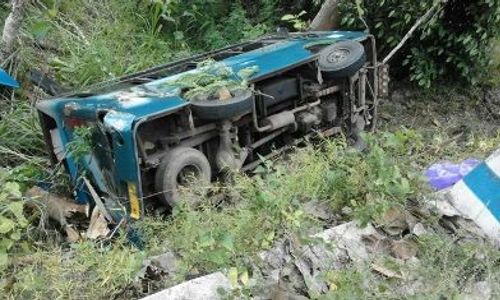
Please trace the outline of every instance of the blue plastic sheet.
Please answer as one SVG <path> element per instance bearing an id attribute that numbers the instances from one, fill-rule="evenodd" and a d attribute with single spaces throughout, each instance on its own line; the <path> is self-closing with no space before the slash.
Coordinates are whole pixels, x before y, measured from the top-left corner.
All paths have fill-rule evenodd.
<path id="1" fill-rule="evenodd" d="M 17 88 L 19 87 L 19 83 L 14 79 L 5 71 L 2 69 L 0 69 L 0 85 L 3 85 L 12 88 Z"/>

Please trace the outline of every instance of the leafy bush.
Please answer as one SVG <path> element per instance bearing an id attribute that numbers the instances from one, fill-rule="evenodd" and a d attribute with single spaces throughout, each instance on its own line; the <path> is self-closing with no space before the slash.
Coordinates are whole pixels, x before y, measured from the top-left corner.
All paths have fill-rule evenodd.
<path id="1" fill-rule="evenodd" d="M 409 72 L 410 78 L 421 86 L 429 87 L 436 79 L 444 77 L 461 80 L 475 85 L 488 65 L 490 58 L 491 41 L 500 34 L 500 0 L 481 0 L 473 1 L 449 0 L 446 4 L 442 5 L 439 10 L 427 24 L 416 31 L 414 35 L 391 65 L 399 67 L 402 63 L 405 67 L 403 74 Z M 412 1 L 408 0 L 385 0 L 383 1 L 344 1 L 340 5 L 343 16 L 342 25 L 347 28 L 356 29 L 366 29 L 359 17 L 360 13 L 379 42 L 379 51 L 381 55 L 385 55 L 398 43 L 419 17 L 423 15 L 433 4 L 435 0 Z"/>
<path id="2" fill-rule="evenodd" d="M 23 214 L 24 204 L 19 185 L 14 182 L 7 181 L 7 173 L 2 169 L 0 169 L 0 272 L 8 265 L 8 254 L 21 239 L 24 229 L 30 224 Z"/>
<path id="3" fill-rule="evenodd" d="M 191 48 L 207 50 L 222 47 L 240 40 L 254 37 L 263 34 L 267 29 L 266 25 L 253 23 L 246 16 L 246 12 L 239 1 L 216 0 L 208 1 L 200 0 L 190 1 L 172 0 L 174 1 L 158 0 L 152 2 L 152 18 L 157 21 L 157 28 L 166 33 L 168 39 L 172 41 L 178 46 L 186 48 L 188 44 Z"/>
<path id="4" fill-rule="evenodd" d="M 42 6 L 38 3 L 30 6 L 24 30 L 24 46 L 19 50 L 24 69 L 36 68 L 48 64 L 49 69 L 61 83 L 71 86 L 82 86 L 113 78 L 177 58 L 184 57 L 191 53 L 222 47 L 241 40 L 254 38 L 268 31 L 271 22 L 260 23 L 247 17 L 247 13 L 240 1 L 214 0 L 209 1 L 197 0 L 193 1 L 165 0 L 136 1 L 130 0 L 123 1 L 115 0 L 55 1 L 45 0 Z M 271 12 L 275 5 L 273 1 L 266 1 L 261 5 Z M 45 51 L 32 47 L 33 44 L 43 45 Z"/>
<path id="5" fill-rule="evenodd" d="M 67 151 L 67 155 L 69 156 L 78 163 L 83 162 L 84 158 L 88 155 L 92 153 L 93 144 L 92 137 L 96 131 L 95 127 L 81 127 L 77 127 L 74 129 L 73 136 L 72 140 L 66 144 Z"/>

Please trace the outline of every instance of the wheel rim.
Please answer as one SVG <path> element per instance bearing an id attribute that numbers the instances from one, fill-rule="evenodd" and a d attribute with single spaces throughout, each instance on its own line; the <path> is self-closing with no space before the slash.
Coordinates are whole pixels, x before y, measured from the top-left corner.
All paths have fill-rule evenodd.
<path id="1" fill-rule="evenodd" d="M 346 60 L 347 56 L 348 58 L 351 52 L 349 49 L 345 48 L 338 48 L 336 49 L 330 53 L 328 55 L 326 59 L 329 63 L 340 63 Z"/>

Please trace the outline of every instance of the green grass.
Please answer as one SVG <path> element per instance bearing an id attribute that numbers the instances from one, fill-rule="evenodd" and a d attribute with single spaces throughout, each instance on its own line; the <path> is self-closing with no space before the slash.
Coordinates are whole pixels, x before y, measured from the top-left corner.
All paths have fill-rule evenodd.
<path id="1" fill-rule="evenodd" d="M 162 37 L 158 29 L 149 17 L 149 7 L 146 2 L 108 0 L 104 1 L 85 0 L 57 2 L 51 7 L 43 8 L 35 5 L 30 7 L 25 27 L 25 45 L 22 49 L 21 56 L 26 68 L 43 66 L 47 64 L 59 81 L 76 88 L 112 78 L 168 61 L 177 56 L 186 55 L 172 50 L 170 42 Z M 29 46 L 35 40 L 54 45 L 58 48 L 58 52 L 42 51 Z"/>
<path id="2" fill-rule="evenodd" d="M 372 150 L 362 153 L 348 149 L 342 139 L 324 141 L 322 145 L 310 146 L 296 150 L 286 161 L 266 162 L 259 175 L 251 177 L 240 174 L 230 186 L 220 186 L 216 187 L 225 197 L 225 201 L 219 205 L 215 205 L 209 196 L 201 208 L 195 209 L 186 206 L 177 208 L 167 221 L 147 217 L 142 226 L 147 245 L 151 252 L 156 254 L 173 250 L 181 257 L 184 276 L 191 276 L 236 267 L 240 270 L 251 270 L 251 261 L 259 252 L 270 248 L 274 242 L 289 234 L 305 240 L 310 232 L 318 231 L 327 224 L 307 212 L 303 205 L 313 199 L 327 203 L 336 214 L 343 208 L 351 208 L 354 214 L 335 217 L 337 223 L 355 218 L 365 223 L 392 207 L 404 205 L 407 198 L 412 196 L 420 186 L 420 178 L 413 173 L 413 169 L 403 167 L 404 160 L 395 160 L 396 156 L 401 155 L 401 147 L 408 149 L 408 139 L 416 134 L 409 132 L 399 132 L 400 138 L 388 133 L 376 137 L 367 137 Z"/>
<path id="3" fill-rule="evenodd" d="M 286 160 L 267 163 L 260 174 L 252 177 L 238 174 L 231 185 L 217 185 L 213 188 L 224 195 L 223 203 L 210 196 L 206 197 L 203 205 L 196 209 L 186 206 L 177 207 L 168 219 L 148 217 L 139 225 L 145 244 L 144 252 L 136 251 L 119 240 L 105 246 L 88 242 L 74 244 L 70 247 L 41 249 L 25 257 L 36 262 L 28 266 L 14 265 L 8 274 L 11 281 L 6 293 L 12 297 L 27 296 L 37 298 L 66 298 L 76 294 L 94 297 L 125 295 L 138 289 L 134 276 L 143 257 L 173 250 L 181 259 L 178 274 L 169 281 L 152 283 L 161 287 L 169 286 L 186 278 L 232 267 L 251 271 L 252 261 L 259 252 L 270 248 L 275 241 L 289 234 L 301 238 L 328 225 L 305 212 L 304 204 L 311 200 L 325 201 L 337 214 L 340 208 L 350 207 L 354 214 L 337 216 L 337 221 L 347 221 L 353 218 L 366 222 L 391 207 L 404 205 L 407 199 L 418 199 L 427 192 L 418 174 L 422 167 L 413 163 L 412 156 L 424 155 L 431 149 L 439 155 L 451 150 L 431 144 L 436 139 L 426 140 L 417 132 L 403 130 L 395 133 L 382 132 L 374 136 L 367 136 L 371 150 L 362 153 L 347 149 L 342 139 L 324 141 L 321 145 L 299 149 Z M 484 246 L 469 244 L 456 244 L 447 234 L 420 239 L 419 266 L 405 265 L 418 279 L 429 283 L 418 288 L 414 293 L 438 295 L 450 290 L 455 294 L 460 293 L 463 273 L 497 278 L 498 253 Z M 368 265 L 361 268 L 334 273 L 334 282 L 339 290 L 331 297 L 336 298 L 353 293 L 362 296 L 405 296 L 398 288 L 397 281 L 381 278 L 368 271 Z M 58 289 L 45 289 L 49 282 Z M 485 258 L 477 261 L 478 250 Z M 375 290 L 365 289 L 367 283 Z M 442 278 L 438 283 L 432 278 Z"/>
<path id="4" fill-rule="evenodd" d="M 0 282 L 0 288 L 3 288 L 5 297 L 16 299 L 100 299 L 113 297 L 122 294 L 129 285 L 133 283 L 136 275 L 141 267 L 144 254 L 139 251 L 128 246 L 124 246 L 121 242 L 116 242 L 111 245 L 97 245 L 91 242 L 84 242 L 73 244 L 71 248 L 63 250 L 57 248 L 40 250 L 25 258 L 21 258 L 19 263 L 6 277 L 5 273 Z"/>
<path id="5" fill-rule="evenodd" d="M 328 277 L 333 288 L 326 294 L 318 298 L 323 300 L 334 299 L 463 299 L 467 293 L 473 290 L 474 283 L 480 281 L 486 281 L 490 283 L 492 288 L 491 292 L 492 298 L 498 297 L 500 290 L 494 285 L 500 281 L 500 252 L 492 246 L 473 242 L 458 243 L 453 238 L 446 234 L 427 234 L 418 239 L 419 250 L 416 260 L 410 261 L 398 261 L 389 257 L 378 257 L 373 263 L 403 275 L 403 279 L 397 278 L 384 277 L 374 272 L 370 266 L 371 262 L 354 266 L 352 268 L 329 272 Z"/>
<path id="6" fill-rule="evenodd" d="M 375 143 L 375 139 L 370 139 L 371 150 L 364 154 L 346 148 L 346 144 L 340 140 L 326 140 L 317 147 L 309 146 L 298 150 L 285 162 L 279 161 L 268 163 L 262 174 L 251 177 L 239 174 L 230 186 L 216 185 L 216 189 L 226 197 L 224 203 L 219 204 L 209 195 L 201 208 L 196 209 L 184 206 L 175 209 L 173 215 L 166 220 L 151 218 L 146 218 L 141 225 L 146 254 L 151 255 L 173 250 L 181 259 L 179 278 L 216 271 L 232 266 L 250 269 L 249 260 L 259 252 L 270 248 L 277 239 L 289 234 L 305 238 L 308 231 L 319 231 L 324 224 L 304 210 L 304 203 L 313 200 L 326 201 L 335 212 L 344 207 L 351 207 L 355 217 L 365 222 L 395 205 L 403 205 L 405 200 L 412 192 L 409 183 L 417 178 L 410 174 L 411 170 L 398 169 L 391 153 L 401 145 L 397 144 L 387 145 L 384 138 L 380 144 Z M 135 254 L 127 260 L 120 259 L 135 251 L 117 242 L 111 247 L 100 248 L 89 243 L 77 244 L 63 251 L 44 253 L 39 251 L 27 256 L 36 258 L 38 262 L 29 268 L 12 272 L 15 280 L 9 292 L 12 295 L 34 295 L 41 298 L 58 296 L 65 297 L 75 293 L 94 295 L 110 295 L 128 287 L 131 283 L 130 272 L 135 269 Z M 106 279 L 106 274 L 115 274 L 117 284 L 110 291 L 107 286 L 94 283 L 95 278 Z M 55 286 L 62 285 L 54 294 L 53 290 L 44 290 L 46 280 L 51 280 Z M 81 282 L 75 281 L 64 282 L 73 276 L 75 271 L 85 274 Z M 112 261 L 101 266 L 99 260 Z M 61 259 L 68 253 L 71 259 Z"/>
<path id="7" fill-rule="evenodd" d="M 0 20 L 5 20 L 8 14 L 8 4 L 6 3 L 2 3 L 0 6 Z"/>
<path id="8" fill-rule="evenodd" d="M 12 105 L 12 109 L 7 107 L 4 111 L 0 111 L 0 141 L 0 157 L 1 165 L 5 167 L 10 166 L 14 166 L 24 162 L 43 163 L 46 155 L 45 144 L 39 122 L 34 108 L 28 103 L 20 102 Z"/>
<path id="9" fill-rule="evenodd" d="M 189 6 L 181 2 L 166 2 L 163 7 L 158 1 L 155 5 L 148 1 L 86 0 L 82 1 L 46 1 L 46 6 L 34 4 L 29 7 L 24 29 L 24 47 L 21 47 L 20 54 L 23 69 L 28 70 L 34 67 L 48 70 L 62 83 L 75 88 L 115 78 L 121 75 L 133 72 L 178 58 L 187 56 L 192 53 L 222 47 L 240 40 L 254 38 L 266 32 L 267 27 L 263 25 L 254 25 L 247 19 L 241 6 L 235 5 L 228 14 L 210 19 L 205 10 L 220 14 L 217 3 L 200 3 Z M 41 51 L 31 45 L 36 42 L 58 49 Z M 204 16 L 207 21 L 202 23 Z"/>
<path id="10" fill-rule="evenodd" d="M 46 236 L 59 235 L 52 225 L 42 229 L 49 233 L 23 237 L 33 246 L 14 259 L 9 269 L 0 276 L 0 292 L 7 298 L 61 299 L 72 298 L 131 298 L 141 294 L 142 286 L 135 276 L 144 257 L 174 250 L 181 259 L 179 273 L 169 281 L 149 283 L 161 287 L 172 285 L 186 278 L 232 267 L 250 271 L 255 255 L 286 235 L 303 236 L 333 225 L 309 215 L 303 204 L 313 200 L 324 202 L 336 215 L 333 223 L 357 219 L 364 224 L 393 206 L 403 207 L 408 199 L 418 199 L 428 191 L 420 175 L 426 166 L 441 159 L 457 161 L 470 156 L 482 158 L 500 145 L 500 133 L 496 125 L 477 112 L 481 106 L 480 97 L 469 92 L 453 92 L 441 86 L 439 90 L 413 93 L 403 101 L 383 104 L 382 112 L 392 116 L 381 124 L 381 132 L 366 137 L 371 150 L 361 153 L 349 149 L 343 139 L 329 140 L 316 145 L 298 149 L 285 160 L 267 161 L 256 176 L 237 175 L 231 184 L 216 184 L 213 188 L 217 197 L 207 196 L 201 208 L 181 206 L 168 218 L 147 217 L 140 225 L 146 249 L 140 251 L 127 244 L 122 238 L 106 243 L 83 242 L 70 245 L 58 239 L 52 240 Z M 235 39 L 252 37 L 265 30 L 265 26 L 253 28 L 240 10 L 235 10 L 228 18 L 230 26 L 217 25 L 192 49 L 187 43 L 192 37 L 173 41 L 170 30 L 161 29 L 145 1 L 84 0 L 80 1 L 39 1 L 48 7 L 30 6 L 20 53 L 21 65 L 24 70 L 34 67 L 46 69 L 65 85 L 78 87 L 109 79 L 197 51 L 204 47 L 222 46 Z M 415 290 L 416 297 L 459 295 L 472 278 L 499 280 L 498 252 L 487 246 L 470 244 L 456 244 L 449 235 L 432 234 L 419 240 L 420 264 L 400 266 L 426 284 Z M 10 167 L 9 177 L 28 186 L 36 179 L 49 177 L 59 183 L 60 174 L 47 174 L 44 144 L 39 126 L 31 105 L 18 101 L 2 112 L 0 123 L 0 158 L 2 166 Z M 366 266 L 329 273 L 336 288 L 326 298 L 345 299 L 355 295 L 359 298 L 401 298 L 409 296 L 397 289 L 399 281 L 378 277 Z M 31 46 L 35 39 L 58 46 L 59 51 L 40 50 Z"/>

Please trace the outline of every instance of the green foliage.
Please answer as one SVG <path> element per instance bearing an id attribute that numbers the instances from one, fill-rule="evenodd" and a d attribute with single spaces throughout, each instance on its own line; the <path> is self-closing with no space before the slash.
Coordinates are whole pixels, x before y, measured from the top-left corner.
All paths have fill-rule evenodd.
<path id="1" fill-rule="evenodd" d="M 128 287 L 133 281 L 141 266 L 144 254 L 125 245 L 123 240 L 118 240 L 113 245 L 105 246 L 96 245 L 92 242 L 83 242 L 72 245 L 71 250 L 51 249 L 34 253 L 30 257 L 30 263 L 11 276 L 13 284 L 6 288 L 5 295 L 15 298 L 24 299 L 99 299 L 110 298 L 125 293 Z"/>
<path id="2" fill-rule="evenodd" d="M 428 23 L 417 30 L 406 46 L 402 48 L 401 52 L 391 64 L 396 67 L 402 63 L 406 68 L 411 80 L 416 82 L 421 86 L 428 87 L 439 78 L 459 79 L 464 82 L 475 84 L 488 65 L 490 58 L 491 41 L 500 34 L 500 1 L 496 0 L 462 1 L 458 0 L 451 0 L 441 7 Z M 360 6 L 348 1 L 343 1 L 340 5 L 343 17 L 342 23 L 345 28 L 365 28 L 360 17 L 360 11 L 370 30 L 379 41 L 379 54 L 386 55 L 391 49 L 395 47 L 420 16 L 424 15 L 427 10 L 432 6 L 435 0 L 416 1 L 398 0 L 385 0 L 383 1 L 362 1 Z"/>
<path id="3" fill-rule="evenodd" d="M 365 286 L 369 283 L 371 283 L 368 279 L 370 271 L 361 269 L 355 270 L 352 269 L 346 270 L 333 271 L 327 274 L 330 282 L 330 291 L 325 295 L 319 297 L 320 300 L 343 299 L 364 299 L 377 293 L 376 289 L 373 289 L 371 293 Z"/>
<path id="4" fill-rule="evenodd" d="M 243 39 L 253 38 L 267 31 L 266 25 L 253 23 L 246 17 L 246 13 L 239 1 L 215 0 L 210 1 L 198 0 L 190 1 L 172 0 L 159 0 L 153 2 L 155 9 L 154 19 L 161 18 L 158 24 L 167 35 L 168 39 L 175 41 L 176 45 L 184 48 L 188 45 L 196 49 L 202 49 L 206 50 L 225 46 Z"/>
<path id="5" fill-rule="evenodd" d="M 0 113 L 0 161 L 2 161 L 2 166 L 14 166 L 22 162 L 31 162 L 39 164 L 43 162 L 46 151 L 43 137 L 36 113 L 30 103 L 16 103 L 14 108 L 10 110 L 8 109 Z"/>
<path id="6" fill-rule="evenodd" d="M 78 162 L 82 162 L 84 158 L 88 155 L 92 153 L 93 145 L 94 144 L 92 138 L 95 132 L 95 127 L 87 127 L 81 126 L 83 127 L 76 127 L 73 132 L 72 140 L 66 144 L 67 151 L 67 155 L 73 159 Z"/>
<path id="7" fill-rule="evenodd" d="M 170 43 L 161 36 L 153 20 L 148 17 L 150 6 L 146 1 L 129 1 L 107 0 L 103 1 L 85 0 L 83 1 L 48 1 L 46 8 L 37 4 L 29 7 L 28 18 L 25 23 L 25 34 L 24 44 L 20 52 L 24 69 L 47 65 L 59 81 L 64 84 L 77 87 L 111 79 L 123 74 L 143 69 L 170 59 L 183 53 L 176 54 L 172 51 Z M 41 51 L 30 46 L 36 41 L 56 47 L 58 51 Z"/>
<path id="8" fill-rule="evenodd" d="M 239 1 L 216 0 L 210 1 L 197 0 L 191 1 L 170 0 L 132 1 L 107 0 L 103 1 L 86 0 L 82 1 L 45 1 L 44 5 L 34 4 L 29 7 L 28 18 L 24 27 L 25 34 L 20 52 L 23 70 L 44 65 L 62 83 L 70 86 L 77 87 L 115 78 L 121 75 L 142 69 L 196 52 L 222 47 L 246 39 L 252 39 L 269 31 L 268 25 L 249 19 L 246 11 Z M 31 46 L 38 43 L 55 50 L 41 51 Z M 277 5 L 270 1 L 262 4 L 270 10 Z"/>
<path id="9" fill-rule="evenodd" d="M 7 175 L 4 169 L 0 169 L 0 273 L 8 265 L 8 256 L 16 244 L 19 244 L 24 231 L 29 224 L 23 213 L 24 206 L 25 204 L 21 193 L 19 184 L 7 180 Z"/>
<path id="10" fill-rule="evenodd" d="M 434 298 L 451 297 L 460 295 L 463 291 L 463 286 L 470 286 L 477 281 L 487 280 L 493 282 L 500 280 L 500 252 L 491 245 L 482 243 L 478 241 L 464 241 L 458 242 L 454 239 L 443 234 L 427 234 L 418 239 L 419 252 L 421 259 L 421 263 L 410 270 L 414 275 L 422 284 L 423 288 L 419 291 L 418 295 L 425 297 L 425 295 L 435 295 Z"/>
<path id="11" fill-rule="evenodd" d="M 229 187 L 215 187 L 230 199 L 230 203 L 225 203 L 223 209 L 213 205 L 210 197 L 205 198 L 202 207 L 195 209 L 186 205 L 175 208 L 171 219 L 167 222 L 148 218 L 143 225 L 144 235 L 151 248 L 160 253 L 166 250 L 173 250 L 181 256 L 186 272 L 210 272 L 228 266 L 246 266 L 247 258 L 271 246 L 275 240 L 287 234 L 294 233 L 301 237 L 305 228 L 313 228 L 320 222 L 304 209 L 304 204 L 312 200 L 328 203 L 334 212 L 350 207 L 355 218 L 365 223 L 394 206 L 403 205 L 407 198 L 415 193 L 412 187 L 418 186 L 419 178 L 413 175 L 412 171 L 399 165 L 397 159 L 418 146 L 419 136 L 412 131 L 402 131 L 395 134 L 385 134 L 367 138 L 371 149 L 366 153 L 350 150 L 343 140 L 325 140 L 320 147 L 309 146 L 298 150 L 284 163 L 274 162 L 266 160 L 255 176 L 237 175 L 233 184 Z"/>
<path id="12" fill-rule="evenodd" d="M 401 167 L 395 161 L 402 151 L 407 152 L 410 142 L 414 137 L 419 138 L 412 130 L 372 136 L 364 136 L 370 149 L 366 154 L 350 150 L 344 145 L 340 147 L 334 144 L 334 148 L 330 145 L 325 155 L 337 158 L 330 161 L 330 167 L 324 172 L 325 180 L 325 197 L 335 211 L 348 207 L 352 210 L 355 217 L 365 224 L 375 217 L 380 215 L 393 206 L 402 205 L 413 192 L 410 187 L 410 181 L 415 186 L 418 182 L 418 178 L 408 169 L 403 172 Z"/>
<path id="13" fill-rule="evenodd" d="M 307 23 L 299 18 L 305 14 L 307 13 L 305 11 L 301 11 L 300 13 L 296 15 L 290 14 L 285 15 L 280 19 L 283 21 L 290 22 L 288 23 L 292 24 L 293 28 L 300 31 L 305 30 L 307 27 Z"/>
<path id="14" fill-rule="evenodd" d="M 219 98 L 214 96 L 220 89 L 225 88 L 231 92 L 240 89 L 248 89 L 248 79 L 259 70 L 257 66 L 245 68 L 236 73 L 229 67 L 222 63 L 216 62 L 212 60 L 208 60 L 198 64 L 199 71 L 185 74 L 180 77 L 175 81 L 166 83 L 167 86 L 175 88 L 180 88 L 185 98 L 191 100 L 200 96 L 210 100 Z"/>
<path id="15" fill-rule="evenodd" d="M 255 188 L 249 178 L 242 178 L 240 182 L 234 186 L 231 192 L 238 202 L 231 205 L 226 205 L 222 210 L 208 203 L 197 209 L 184 206 L 176 208 L 171 218 L 168 222 L 146 219 L 143 228 L 148 244 L 154 252 L 161 252 L 167 250 L 175 250 L 181 257 L 185 272 L 209 272 L 223 268 L 229 265 L 245 266 L 247 258 L 271 246 L 276 237 L 283 235 L 284 231 L 288 229 L 298 229 L 297 225 L 305 225 L 306 219 L 299 211 L 299 202 L 288 199 L 284 197 L 279 198 L 274 195 L 264 196 L 259 200 L 244 196 L 245 191 L 252 194 Z M 267 206 L 262 201 L 269 202 Z"/>
<path id="16" fill-rule="evenodd" d="M 9 7 L 8 3 L 4 2 L 3 1 L 0 5 L 0 20 L 5 20 L 7 16 L 9 11 Z"/>

